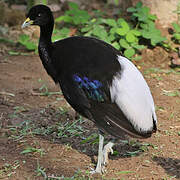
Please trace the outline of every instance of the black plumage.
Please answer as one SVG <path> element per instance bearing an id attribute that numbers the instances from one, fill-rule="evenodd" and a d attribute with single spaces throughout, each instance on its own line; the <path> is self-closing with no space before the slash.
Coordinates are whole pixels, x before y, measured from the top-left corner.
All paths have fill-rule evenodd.
<path id="1" fill-rule="evenodd" d="M 59 83 L 65 98 L 70 105 L 79 113 L 94 122 L 101 131 L 105 131 L 114 136 L 119 137 L 121 136 L 122 130 L 135 137 L 141 137 L 145 138 L 151 136 L 152 132 L 156 131 L 156 118 L 153 111 L 150 118 L 154 124 L 147 129 L 143 130 L 143 126 L 138 128 L 138 119 L 135 126 L 122 106 L 112 101 L 112 97 L 116 98 L 116 93 L 112 93 L 112 87 L 117 86 L 119 89 L 118 81 L 114 86 L 115 78 L 118 74 L 119 81 L 122 78 L 120 74 L 126 71 L 122 69 L 127 67 L 130 69 L 129 65 L 122 66 L 117 59 L 122 56 L 117 50 L 110 45 L 102 41 L 95 38 L 77 36 L 68 38 L 52 43 L 51 41 L 51 37 L 53 29 L 54 21 L 51 11 L 47 6 L 38 5 L 31 8 L 27 16 L 27 19 L 22 26 L 24 27 L 30 25 L 36 25 L 40 26 L 40 37 L 38 49 L 40 58 L 44 67 L 49 75 L 51 76 L 55 83 Z M 103 170 L 96 169 L 98 172 Z M 145 91 L 149 91 L 146 88 L 145 86 Z M 142 81 L 143 87 L 144 89 L 143 79 Z M 150 103 L 154 101 L 150 99 Z M 101 164 L 105 162 L 100 162 Z M 147 122 L 151 124 L 153 123 Z"/>

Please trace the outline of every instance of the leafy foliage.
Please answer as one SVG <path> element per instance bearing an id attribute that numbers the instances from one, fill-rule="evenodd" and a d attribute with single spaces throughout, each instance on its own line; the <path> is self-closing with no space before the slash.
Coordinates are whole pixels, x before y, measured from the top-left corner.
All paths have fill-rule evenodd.
<path id="1" fill-rule="evenodd" d="M 176 23 L 172 23 L 173 29 L 174 29 L 173 38 L 174 41 L 180 44 L 180 25 Z"/>
<path id="2" fill-rule="evenodd" d="M 137 21 L 138 19 L 138 22 L 143 22 L 147 24 L 152 21 L 156 20 L 158 18 L 154 15 L 150 14 L 150 9 L 148 7 L 144 6 L 143 6 L 142 2 L 138 2 L 135 7 L 131 7 L 127 9 L 127 11 L 132 13 L 132 17 L 131 17 L 133 21 Z"/>
<path id="3" fill-rule="evenodd" d="M 162 36 L 160 30 L 155 27 L 155 20 L 158 18 L 154 15 L 150 14 L 150 10 L 148 7 L 144 6 L 143 6 L 142 2 L 138 2 L 135 7 L 131 7 L 126 10 L 131 13 L 133 13 L 132 14 L 131 18 L 136 28 L 141 32 L 141 36 L 142 38 L 150 40 L 152 46 L 155 46 L 162 43 L 162 42 L 166 40 L 166 38 Z"/>
<path id="4" fill-rule="evenodd" d="M 131 7 L 126 10 L 131 14 L 131 19 L 133 23 L 131 23 L 122 18 L 113 19 L 111 18 L 104 18 L 104 12 L 96 11 L 94 12 L 94 16 L 90 16 L 86 10 L 81 10 L 77 4 L 73 2 L 68 2 L 69 10 L 66 11 L 64 15 L 56 18 L 55 21 L 57 25 L 53 32 L 52 41 L 60 40 L 61 39 L 74 35 L 93 36 L 106 42 L 110 44 L 123 53 L 128 59 L 133 59 L 135 54 L 139 53 L 147 44 L 148 41 L 143 41 L 144 39 L 149 40 L 150 46 L 162 45 L 166 38 L 161 36 L 161 32 L 155 27 L 155 23 L 154 21 L 158 18 L 154 15 L 150 14 L 149 7 L 143 6 L 141 2 L 138 2 L 135 7 Z M 37 46 L 33 43 L 27 35 L 21 35 L 19 41 L 23 45 L 29 50 L 37 50 Z M 142 44 L 139 42 L 146 42 L 146 44 Z M 136 57 L 138 60 L 141 57 Z"/>
<path id="5" fill-rule="evenodd" d="M 54 29 L 52 39 L 53 42 L 64 38 L 68 37 L 70 33 L 70 29 L 65 27 L 61 28 L 63 29 Z"/>
<path id="6" fill-rule="evenodd" d="M 67 11 L 66 12 L 64 16 L 59 16 L 61 17 L 56 18 L 55 22 L 64 22 L 66 27 L 70 26 L 74 26 L 77 30 L 77 34 L 80 35 L 89 36 L 93 36 L 113 45 L 116 48 L 124 53 L 126 57 L 130 58 L 139 50 L 143 49 L 144 47 L 143 45 L 139 45 L 139 38 L 138 38 L 141 34 L 141 32 L 135 29 L 132 29 L 128 22 L 124 19 L 120 18 L 116 20 L 108 18 L 104 18 L 99 15 L 98 17 L 93 17 L 95 18 L 90 17 L 87 11 L 81 10 L 79 8 L 77 4 L 70 2 L 69 5 L 69 10 Z M 63 28 L 62 30 L 66 32 L 65 36 L 69 34 L 68 30 Z M 58 33 L 62 35 L 64 34 L 62 33 Z M 61 39 L 60 35 L 58 39 Z"/>
<path id="7" fill-rule="evenodd" d="M 37 44 L 35 44 L 35 43 L 31 41 L 29 36 L 25 34 L 23 34 L 19 36 L 19 40 L 18 41 L 19 43 L 27 48 L 27 50 L 32 51 L 37 51 Z"/>
<path id="8" fill-rule="evenodd" d="M 76 3 L 70 2 L 69 3 L 69 10 L 65 12 L 65 15 L 61 16 L 55 19 L 57 20 L 54 21 L 59 22 L 63 21 L 67 23 L 71 23 L 75 25 L 83 24 L 87 22 L 90 18 L 90 17 L 87 11 L 79 9 L 79 7 Z"/>

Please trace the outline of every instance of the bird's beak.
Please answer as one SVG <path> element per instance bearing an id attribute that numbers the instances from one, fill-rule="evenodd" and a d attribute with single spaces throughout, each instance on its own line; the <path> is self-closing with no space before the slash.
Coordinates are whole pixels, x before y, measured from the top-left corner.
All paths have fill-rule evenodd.
<path id="1" fill-rule="evenodd" d="M 33 20 L 32 20 L 29 18 L 27 18 L 22 25 L 21 28 L 24 28 L 33 24 Z"/>

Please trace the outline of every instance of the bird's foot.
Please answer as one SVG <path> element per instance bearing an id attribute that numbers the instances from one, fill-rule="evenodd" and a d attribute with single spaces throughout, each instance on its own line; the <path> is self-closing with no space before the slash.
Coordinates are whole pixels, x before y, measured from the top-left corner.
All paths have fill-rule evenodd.
<path id="1" fill-rule="evenodd" d="M 113 149 L 112 148 L 114 144 L 115 143 L 110 142 L 104 146 L 103 151 L 103 163 L 102 163 L 105 167 L 108 163 L 109 159 L 108 160 L 108 155 L 109 153 L 113 154 Z"/>
<path id="2" fill-rule="evenodd" d="M 104 146 L 102 153 L 102 159 L 98 159 L 98 163 L 97 164 L 96 169 L 91 169 L 90 173 L 93 174 L 97 173 L 102 174 L 106 172 L 106 167 L 108 163 L 109 159 L 108 161 L 108 155 L 109 153 L 113 154 L 113 150 L 112 148 L 114 144 L 115 143 L 110 142 Z"/>
<path id="3" fill-rule="evenodd" d="M 100 174 L 104 174 L 106 171 L 105 165 L 101 164 L 101 165 L 96 167 L 96 169 L 90 168 L 91 170 L 90 169 L 90 174 L 96 174 L 96 173 Z"/>

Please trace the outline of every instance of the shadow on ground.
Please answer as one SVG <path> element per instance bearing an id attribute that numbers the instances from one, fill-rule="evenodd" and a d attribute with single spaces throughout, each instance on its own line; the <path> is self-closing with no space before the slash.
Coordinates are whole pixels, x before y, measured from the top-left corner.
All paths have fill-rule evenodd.
<path id="1" fill-rule="evenodd" d="M 180 159 L 167 158 L 163 157 L 157 157 L 157 156 L 152 159 L 165 170 L 167 174 L 176 178 L 180 178 Z"/>

